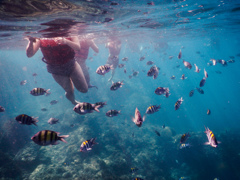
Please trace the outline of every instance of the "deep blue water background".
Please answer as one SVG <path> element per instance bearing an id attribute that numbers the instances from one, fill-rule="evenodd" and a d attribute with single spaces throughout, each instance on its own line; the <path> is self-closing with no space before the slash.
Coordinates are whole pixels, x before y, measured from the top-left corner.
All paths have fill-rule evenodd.
<path id="1" fill-rule="evenodd" d="M 98 90 L 92 88 L 85 94 L 75 91 L 76 99 L 82 102 L 107 102 L 107 106 L 94 113 L 83 116 L 73 113 L 73 105 L 64 97 L 64 91 L 53 79 L 46 69 L 45 64 L 41 61 L 42 55 L 40 51 L 31 58 L 26 58 L 25 47 L 28 43 L 24 39 L 24 31 L 11 32 L 11 37 L 9 41 L 16 37 L 16 44 L 8 43 L 7 38 L 2 37 L 3 45 L 0 51 L 0 103 L 7 111 L 0 113 L 1 123 L 1 150 L 2 157 L 8 155 L 9 159 L 2 160 L 1 167 L 7 171 L 11 169 L 6 163 L 13 162 L 16 154 L 32 144 L 36 149 L 38 145 L 32 143 L 30 138 L 40 130 L 49 129 L 69 135 L 68 144 L 61 143 L 53 147 L 44 147 L 36 150 L 42 156 L 49 157 L 48 161 L 36 161 L 25 166 L 31 166 L 14 177 L 8 176 L 14 179 L 29 176 L 39 164 L 52 165 L 59 167 L 63 159 L 70 164 L 76 157 L 86 165 L 79 165 L 79 169 L 72 166 L 67 171 L 75 169 L 84 172 L 76 177 L 83 179 L 129 179 L 135 176 L 128 173 L 132 166 L 141 169 L 135 174 L 145 179 L 179 179 L 182 175 L 194 179 L 240 179 L 238 166 L 240 161 L 239 130 L 239 104 L 240 96 L 239 49 L 240 43 L 239 32 L 239 5 L 231 1 L 223 1 L 203 2 L 203 9 L 196 13 L 187 12 L 198 8 L 198 4 L 192 1 L 181 2 L 165 1 L 164 3 L 155 1 L 155 6 L 146 6 L 147 1 L 140 3 L 130 1 L 120 2 L 120 6 L 110 8 L 110 15 L 116 17 L 112 23 L 97 25 L 91 22 L 88 30 L 92 32 L 99 47 L 99 54 L 95 55 L 91 49 L 89 55 L 94 61 L 87 60 L 92 84 L 98 86 Z M 107 31 L 111 31 L 114 26 L 118 31 L 118 35 L 122 42 L 122 47 L 120 55 L 120 63 L 124 63 L 127 70 L 126 74 L 118 68 L 113 80 L 124 82 L 124 86 L 116 91 L 110 91 L 111 82 L 107 82 L 110 75 L 100 76 L 95 72 L 98 66 L 105 64 L 108 56 L 108 50 L 104 47 L 108 36 Z M 161 104 L 161 109 L 156 114 L 148 115 L 142 127 L 138 128 L 131 120 L 137 106 L 143 116 L 148 106 Z M 13 119 L 18 115 L 23 113 L 39 118 L 38 126 L 22 126 Z M 80 154 L 79 149 L 82 141 L 96 136 L 99 144 L 94 146 L 92 151 L 87 154 Z M 203 145 L 207 140 L 204 130 L 204 125 L 210 128 L 221 143 L 217 148 Z M 94 163 L 96 159 L 100 160 L 112 157 L 111 161 L 113 165 L 100 166 L 97 171 L 87 169 L 83 167 Z M 151 59 L 161 69 L 158 78 L 147 77 L 147 71 L 152 67 L 145 64 Z M 205 68 L 209 76 L 203 89 L 204 95 L 200 94 L 195 90 L 193 97 L 189 97 L 189 92 L 198 86 L 204 76 L 203 69 Z M 30 90 L 36 87 L 51 89 L 51 95 L 35 97 L 29 94 Z M 192 146 L 187 149 L 179 150 L 179 143 L 181 135 L 188 132 L 192 135 L 188 140 Z M 230 56 L 234 56 L 235 63 L 230 63 L 225 67 L 219 64 L 215 66 L 207 66 L 211 59 L 218 59 L 231 60 Z M 154 92 L 157 87 L 169 87 L 171 94 L 169 98 L 158 96 Z M 121 110 L 121 114 L 113 118 L 106 117 L 105 113 L 111 109 Z M 46 121 L 51 117 L 60 118 L 60 124 L 50 126 Z M 179 110 L 174 111 L 174 104 L 181 96 L 184 100 Z M 191 70 L 184 68 L 183 59 L 189 62 L 194 66 Z M 164 124 L 172 131 L 172 135 L 166 135 L 166 131 L 160 127 Z M 138 76 L 128 79 L 133 70 L 139 71 Z M 126 159 L 127 163 L 118 165 L 118 158 Z M 55 105 L 50 105 L 50 101 L 54 99 L 60 101 Z M 200 73 L 195 72 L 194 63 L 201 69 Z M 153 132 L 156 128 L 163 136 L 159 137 Z M 181 48 L 182 54 L 182 60 L 176 59 Z M 27 84 L 22 87 L 19 83 L 23 80 L 27 80 Z M 101 178 L 94 177 L 99 171 L 103 172 Z M 128 57 L 128 62 L 121 62 L 122 57 Z M 180 79 L 183 73 L 188 78 L 184 81 Z M 58 172 L 49 179 L 58 179 Z M 130 41 L 136 45 L 135 49 L 129 46 Z M 138 61 L 141 56 L 147 57 L 144 61 Z M 37 83 L 34 82 L 33 73 L 37 73 L 36 79 Z M 1 177 L 9 177 L 1 170 Z M 130 25 L 130 29 L 121 25 L 121 23 Z M 106 2 L 102 7 L 108 7 L 110 2 Z M 211 109 L 211 115 L 207 115 L 207 109 Z M 173 74 L 176 78 L 175 80 L 169 79 Z M 150 12 L 146 16 L 141 12 Z M 34 22 L 37 28 L 40 23 Z M 46 112 L 40 110 L 47 107 Z M 140 8 L 141 13 L 135 13 Z M 2 25 L 9 22 L 2 21 Z M 69 126 L 75 124 L 74 129 Z M 69 147 L 75 149 L 70 152 Z M 58 152 L 54 156 L 52 151 Z M 184 24 L 179 20 L 185 20 Z M 40 178 L 37 174 L 34 178 Z M 170 60 L 169 56 L 174 56 Z M 45 21 L 44 17 L 41 21 Z"/>

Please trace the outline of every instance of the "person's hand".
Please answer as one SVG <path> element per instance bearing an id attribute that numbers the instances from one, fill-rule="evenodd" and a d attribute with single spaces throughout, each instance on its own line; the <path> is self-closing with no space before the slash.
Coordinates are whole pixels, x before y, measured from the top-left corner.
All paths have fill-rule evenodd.
<path id="1" fill-rule="evenodd" d="M 30 41 L 31 42 L 36 42 L 36 40 L 37 38 L 29 36 L 24 39 L 26 39 Z"/>
<path id="2" fill-rule="evenodd" d="M 59 37 L 61 38 L 57 38 L 56 41 L 58 44 L 66 44 L 66 39 L 63 37 Z"/>

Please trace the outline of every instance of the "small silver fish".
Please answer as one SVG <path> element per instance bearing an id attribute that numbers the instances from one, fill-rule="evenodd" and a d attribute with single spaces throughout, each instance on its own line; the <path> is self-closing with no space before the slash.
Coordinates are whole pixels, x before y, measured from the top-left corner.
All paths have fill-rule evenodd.
<path id="1" fill-rule="evenodd" d="M 21 84 L 22 86 L 26 84 L 27 82 L 27 80 L 24 80 L 20 82 L 20 86 Z"/>

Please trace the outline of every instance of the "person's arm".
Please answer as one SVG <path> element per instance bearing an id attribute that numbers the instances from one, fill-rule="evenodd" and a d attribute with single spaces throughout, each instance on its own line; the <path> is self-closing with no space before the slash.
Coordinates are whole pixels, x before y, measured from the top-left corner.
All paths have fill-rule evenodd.
<path id="1" fill-rule="evenodd" d="M 27 57 L 29 57 L 29 58 L 33 56 L 34 56 L 34 55 L 38 50 L 40 46 L 40 40 L 36 38 L 30 37 L 28 37 L 29 42 L 27 46 L 26 51 Z"/>
<path id="2" fill-rule="evenodd" d="M 72 41 L 69 40 L 65 38 L 62 38 L 62 43 L 67 45 L 71 47 L 72 48 L 77 51 L 80 50 L 81 47 L 80 46 L 79 40 L 77 36 L 73 36 L 75 37 L 71 37 L 71 39 Z"/>
<path id="3" fill-rule="evenodd" d="M 99 49 L 96 44 L 95 44 L 93 40 L 90 41 L 90 47 L 95 51 L 93 52 L 99 53 Z"/>

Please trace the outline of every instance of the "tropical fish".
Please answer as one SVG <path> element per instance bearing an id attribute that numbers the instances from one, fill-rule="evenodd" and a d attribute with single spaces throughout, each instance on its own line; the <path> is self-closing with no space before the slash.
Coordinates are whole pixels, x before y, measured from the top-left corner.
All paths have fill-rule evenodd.
<path id="1" fill-rule="evenodd" d="M 157 67 L 156 66 L 152 66 L 149 71 L 148 70 L 147 76 L 153 76 L 153 79 L 156 79 L 158 77 L 159 71 Z"/>
<path id="2" fill-rule="evenodd" d="M 174 80 L 176 77 L 174 75 L 169 78 Z"/>
<path id="3" fill-rule="evenodd" d="M 207 129 L 205 126 L 206 131 L 205 132 L 207 136 L 208 140 L 209 141 L 204 144 L 206 145 L 210 145 L 215 148 L 217 147 L 219 142 L 217 140 L 215 136 L 211 130 L 207 127 Z"/>
<path id="4" fill-rule="evenodd" d="M 122 58 L 122 61 L 128 61 L 128 59 L 129 58 L 126 57 Z"/>
<path id="5" fill-rule="evenodd" d="M 38 119 L 33 117 L 31 117 L 25 114 L 20 114 L 22 115 L 17 115 L 19 116 L 15 117 L 15 120 L 21 124 L 32 125 L 33 124 L 37 126 Z"/>
<path id="6" fill-rule="evenodd" d="M 27 80 L 24 80 L 20 82 L 20 85 L 25 85 L 27 82 Z"/>
<path id="7" fill-rule="evenodd" d="M 190 147 L 190 144 L 188 142 L 187 144 L 183 143 L 180 145 L 180 149 L 187 148 L 185 147 Z"/>
<path id="8" fill-rule="evenodd" d="M 124 69 L 124 73 L 126 73 L 127 72 L 125 67 Z"/>
<path id="9" fill-rule="evenodd" d="M 49 124 L 51 125 L 59 123 L 59 119 L 54 118 L 50 118 L 48 121 Z"/>
<path id="10" fill-rule="evenodd" d="M 134 173 L 138 170 L 140 170 L 138 168 L 134 167 L 132 169 L 131 167 L 130 173 Z"/>
<path id="11" fill-rule="evenodd" d="M 57 100 L 53 100 L 49 103 L 52 105 L 57 104 L 59 102 Z"/>
<path id="12" fill-rule="evenodd" d="M 229 59 L 231 60 L 226 61 L 229 63 L 235 63 L 235 60 Z"/>
<path id="13" fill-rule="evenodd" d="M 41 111 L 47 111 L 47 108 L 41 108 Z"/>
<path id="14" fill-rule="evenodd" d="M 138 71 L 134 71 L 132 75 L 132 76 L 136 77 L 139 73 Z"/>
<path id="15" fill-rule="evenodd" d="M 190 134 L 188 133 L 186 133 L 182 135 L 180 141 L 181 144 L 187 142 L 185 141 L 189 138 L 187 137 L 190 137 Z"/>
<path id="16" fill-rule="evenodd" d="M 190 178 L 188 177 L 180 177 L 180 179 L 178 180 L 190 180 Z"/>
<path id="17" fill-rule="evenodd" d="M 154 62 L 153 61 L 149 61 L 145 64 L 150 65 L 154 64 Z"/>
<path id="18" fill-rule="evenodd" d="M 106 116 L 111 117 L 116 116 L 121 113 L 119 112 L 121 111 L 113 110 L 109 110 L 108 112 L 107 110 Z"/>
<path id="19" fill-rule="evenodd" d="M 155 133 L 159 136 L 160 136 L 160 133 L 156 130 L 154 130 Z"/>
<path id="20" fill-rule="evenodd" d="M 183 60 L 183 63 L 186 68 L 191 69 L 192 67 L 192 65 L 188 62 Z"/>
<path id="21" fill-rule="evenodd" d="M 211 60 L 214 66 L 215 66 L 217 62 L 215 59 L 211 59 L 210 62 Z"/>
<path id="22" fill-rule="evenodd" d="M 159 106 L 155 105 L 151 105 L 153 106 L 148 107 L 146 111 L 146 114 L 153 114 L 155 112 L 159 111 L 160 107 L 160 104 Z"/>
<path id="23" fill-rule="evenodd" d="M 143 122 L 145 121 L 145 117 L 146 117 L 144 114 L 143 118 L 142 118 L 140 113 L 137 107 L 136 107 L 135 111 L 135 115 L 136 116 L 132 117 L 132 121 L 139 127 L 141 127 Z"/>
<path id="24" fill-rule="evenodd" d="M 205 84 L 206 80 L 205 76 L 200 82 L 200 87 L 203 87 Z"/>
<path id="25" fill-rule="evenodd" d="M 163 124 L 162 126 L 163 130 L 165 128 L 165 124 Z"/>
<path id="26" fill-rule="evenodd" d="M 111 65 L 106 64 L 106 65 L 99 66 L 96 71 L 96 73 L 100 75 L 104 75 L 110 71 L 112 68 L 113 70 L 113 65 L 109 66 Z"/>
<path id="27" fill-rule="evenodd" d="M 125 66 L 124 64 L 119 64 L 118 67 L 121 68 Z"/>
<path id="28" fill-rule="evenodd" d="M 85 103 L 87 102 L 81 102 L 83 103 L 78 103 L 73 109 L 75 112 L 82 115 L 88 113 L 92 113 L 95 109 L 95 111 L 99 112 L 98 107 L 99 109 L 100 105 L 96 106 L 94 105 L 96 104 Z"/>
<path id="29" fill-rule="evenodd" d="M 194 90 L 191 90 L 189 94 L 189 97 L 192 97 L 194 93 Z"/>
<path id="30" fill-rule="evenodd" d="M 135 178 L 131 179 L 133 180 L 144 180 L 144 179 L 137 177 Z"/>
<path id="31" fill-rule="evenodd" d="M 205 78 L 208 78 L 208 74 L 206 70 L 205 69 L 204 67 L 204 72 Z"/>
<path id="32" fill-rule="evenodd" d="M 167 93 L 169 93 L 169 88 L 162 87 L 158 87 L 155 91 L 155 94 L 160 95 Z"/>
<path id="33" fill-rule="evenodd" d="M 142 58 L 141 56 L 139 60 L 142 61 L 145 59 L 145 56 L 142 56 Z"/>
<path id="34" fill-rule="evenodd" d="M 167 98 L 171 95 L 169 92 L 166 92 L 165 95 L 166 99 Z"/>
<path id="35" fill-rule="evenodd" d="M 4 112 L 5 110 L 5 108 L 1 106 L 0 107 L 0 112 Z"/>
<path id="36" fill-rule="evenodd" d="M 211 113 L 210 109 L 207 110 L 207 115 L 210 115 Z"/>
<path id="37" fill-rule="evenodd" d="M 174 106 L 175 106 L 175 110 L 178 110 L 179 109 L 181 104 L 182 104 L 183 100 L 182 97 L 179 99 L 178 99 Z"/>
<path id="38" fill-rule="evenodd" d="M 92 150 L 92 147 L 94 144 L 98 144 L 95 142 L 96 138 L 92 138 L 89 140 L 87 140 L 82 143 L 80 148 L 80 152 L 86 152 Z"/>
<path id="39" fill-rule="evenodd" d="M 123 81 L 119 82 L 121 81 L 114 83 L 112 80 L 112 87 L 111 85 L 110 90 L 114 91 L 122 87 L 123 83 Z"/>
<path id="40" fill-rule="evenodd" d="M 32 76 L 34 76 L 34 77 L 38 75 L 35 73 L 33 73 Z"/>
<path id="41" fill-rule="evenodd" d="M 97 102 L 93 105 L 96 106 L 98 106 L 98 110 L 99 109 L 105 106 L 106 105 L 108 104 L 105 102 Z"/>
<path id="42" fill-rule="evenodd" d="M 173 57 L 174 56 L 169 56 L 169 59 L 172 59 Z"/>
<path id="43" fill-rule="evenodd" d="M 181 48 L 180 51 L 178 55 L 178 59 L 181 59 L 182 55 Z"/>
<path id="44" fill-rule="evenodd" d="M 56 145 L 60 143 L 56 141 L 58 141 L 59 140 L 64 142 L 67 143 L 64 138 L 70 137 L 68 136 L 70 135 L 65 135 L 59 136 L 60 133 L 58 132 L 53 131 L 49 130 L 42 130 L 44 131 L 40 131 L 34 135 L 31 139 L 32 140 L 37 144 L 43 146 L 52 145 Z"/>
<path id="45" fill-rule="evenodd" d="M 227 62 L 224 60 L 221 59 L 217 61 L 224 66 L 227 66 Z"/>
<path id="46" fill-rule="evenodd" d="M 32 96 L 37 96 L 44 95 L 46 92 L 46 95 L 52 94 L 48 91 L 50 91 L 50 89 L 46 90 L 42 88 L 33 88 L 30 92 L 30 94 L 34 95 Z"/>
<path id="47" fill-rule="evenodd" d="M 184 76 L 186 75 L 184 74 L 182 74 L 181 78 L 180 79 L 184 80 L 188 78 Z"/>
<path id="48" fill-rule="evenodd" d="M 195 72 L 199 73 L 200 71 L 200 70 L 196 64 L 194 64 L 195 66 Z"/>
<path id="49" fill-rule="evenodd" d="M 196 86 L 197 91 L 201 94 L 204 94 L 204 92 L 201 88 L 197 88 Z"/>

